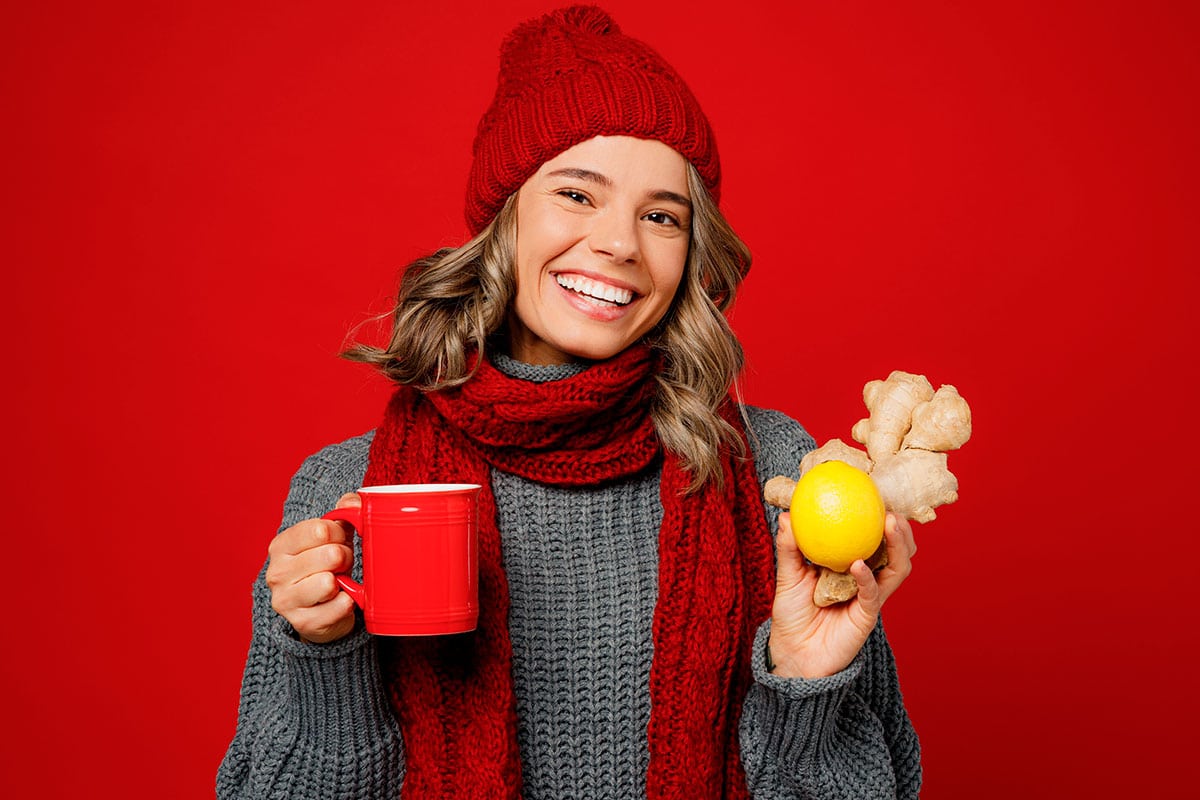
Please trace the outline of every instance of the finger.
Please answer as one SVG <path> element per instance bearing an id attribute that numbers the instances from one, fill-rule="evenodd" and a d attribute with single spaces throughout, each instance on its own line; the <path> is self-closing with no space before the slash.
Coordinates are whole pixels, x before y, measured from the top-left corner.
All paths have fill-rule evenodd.
<path id="1" fill-rule="evenodd" d="M 910 559 L 916 554 L 917 548 L 913 529 L 910 522 L 907 518 L 890 513 L 889 516 L 894 533 L 898 535 L 903 543 Z"/>
<path id="2" fill-rule="evenodd" d="M 317 572 L 290 583 L 278 585 L 272 589 L 271 604 L 273 609 L 294 624 L 298 618 L 305 618 L 298 613 L 308 609 L 316 608 L 336 601 L 339 605 L 348 600 L 353 601 L 338 583 L 335 574 L 331 572 Z"/>
<path id="3" fill-rule="evenodd" d="M 851 604 L 850 611 L 856 617 L 855 622 L 861 629 L 868 630 L 874 627 L 875 621 L 885 598 L 880 584 L 871 570 L 862 559 L 855 561 L 851 566 L 849 572 L 855 580 L 858 590 L 855 603 Z"/>
<path id="4" fill-rule="evenodd" d="M 292 583 L 296 583 L 312 575 L 325 572 L 332 573 L 348 573 L 353 563 L 354 552 L 348 545 L 337 543 L 329 543 L 303 552 L 291 557 L 286 566 L 286 575 L 290 577 Z"/>
<path id="5" fill-rule="evenodd" d="M 885 523 L 885 534 L 887 542 L 888 564 L 875 576 L 879 586 L 881 605 L 912 572 L 912 556 L 916 548 L 911 526 L 905 518 L 889 513 Z"/>
<path id="6" fill-rule="evenodd" d="M 360 495 L 355 492 L 349 492 L 342 495 L 336 503 L 335 508 L 357 507 L 361 507 L 362 503 Z"/>
<path id="7" fill-rule="evenodd" d="M 272 602 L 277 605 L 277 610 L 310 603 L 316 601 L 310 600 L 304 603 L 297 603 L 283 599 L 289 597 L 293 587 L 316 574 L 349 573 L 355 559 L 353 552 L 347 545 L 331 543 L 307 550 L 297 555 L 287 555 L 271 559 L 265 577 L 266 583 L 272 594 Z"/>
<path id="8" fill-rule="evenodd" d="M 321 519 L 309 519 L 296 524 L 276 536 L 269 546 L 269 552 L 272 557 L 293 556 L 326 544 L 349 544 L 351 535 L 347 529 L 337 522 Z"/>
<path id="9" fill-rule="evenodd" d="M 889 564 L 908 565 L 915 553 L 916 545 L 911 526 L 907 519 L 889 512 L 885 519 L 885 538 Z"/>
<path id="10" fill-rule="evenodd" d="M 335 505 L 335 509 L 352 508 L 361 508 L 362 502 L 360 495 L 355 492 L 349 492 L 341 495 Z M 337 520 L 335 524 L 340 528 L 348 541 L 354 536 L 354 528 L 352 524 L 344 520 Z"/>
<path id="11" fill-rule="evenodd" d="M 292 609 L 301 609 L 314 607 L 328 603 L 336 598 L 342 591 L 332 572 L 320 572 L 308 576 L 294 583 L 282 598 L 280 604 Z"/>
<path id="12" fill-rule="evenodd" d="M 806 563 L 804 557 L 797 544 L 791 527 L 789 514 L 785 512 L 779 515 L 778 522 L 778 531 L 776 539 L 777 559 L 777 588 L 782 589 L 794 586 L 804 580 L 812 570 Z"/>
<path id="13" fill-rule="evenodd" d="M 351 631 L 354 625 L 353 602 L 346 593 L 341 592 L 328 602 L 307 608 L 297 609 L 285 617 L 303 640 L 310 642 L 323 642 L 342 637 Z"/>

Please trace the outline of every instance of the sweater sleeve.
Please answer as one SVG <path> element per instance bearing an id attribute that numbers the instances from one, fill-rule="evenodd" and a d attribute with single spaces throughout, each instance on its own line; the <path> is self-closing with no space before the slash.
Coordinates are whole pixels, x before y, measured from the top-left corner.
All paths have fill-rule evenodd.
<path id="1" fill-rule="evenodd" d="M 754 680 L 743 706 L 739 732 L 741 753 L 751 794 L 755 800 L 860 800 L 864 798 L 917 798 L 921 782 L 919 743 L 902 701 L 894 658 L 880 621 L 853 662 L 841 673 L 815 680 L 781 678 L 766 672 L 765 652 L 770 630 L 769 619 L 758 630 L 752 657 Z M 748 408 L 760 483 L 778 474 L 797 476 L 800 458 L 816 444 L 798 423 L 777 412 Z M 772 536 L 777 530 L 778 509 L 764 506 Z"/>
<path id="2" fill-rule="evenodd" d="M 217 772 L 217 798 L 389 798 L 398 798 L 404 772 L 403 745 L 380 673 L 374 641 L 359 624 L 353 633 L 338 641 L 322 645 L 301 643 L 288 623 L 271 608 L 264 567 L 252 588 L 252 637 L 243 677 L 236 733 Z M 327 448 L 306 460 L 292 481 L 280 530 L 329 511 L 343 493 L 361 486 L 371 436 L 367 434 Z M 355 574 L 361 580 L 361 550 L 355 539 Z"/>

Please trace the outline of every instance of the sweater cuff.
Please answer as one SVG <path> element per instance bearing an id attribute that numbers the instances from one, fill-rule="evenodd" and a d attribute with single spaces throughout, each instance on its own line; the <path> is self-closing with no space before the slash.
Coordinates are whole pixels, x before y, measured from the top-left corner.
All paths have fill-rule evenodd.
<path id="1" fill-rule="evenodd" d="M 347 636 L 325 645 L 301 642 L 285 619 L 276 617 L 271 633 L 282 654 L 287 682 L 286 693 L 298 724 L 300 736 L 328 742 L 337 741 L 356 751 L 363 747 L 377 748 L 382 730 L 395 728 L 395 722 L 379 667 L 375 640 L 360 624 Z"/>
<path id="2" fill-rule="evenodd" d="M 833 675 L 815 679 L 781 677 L 768 672 L 766 650 L 771 628 L 769 619 L 760 626 L 755 638 L 752 660 L 754 683 L 743 710 L 746 728 L 753 732 L 757 740 L 752 746 L 766 753 L 774 753 L 785 763 L 802 764 L 812 760 L 822 740 L 829 736 L 836 725 L 853 682 L 863 668 L 863 658 L 861 652 L 848 667 Z"/>

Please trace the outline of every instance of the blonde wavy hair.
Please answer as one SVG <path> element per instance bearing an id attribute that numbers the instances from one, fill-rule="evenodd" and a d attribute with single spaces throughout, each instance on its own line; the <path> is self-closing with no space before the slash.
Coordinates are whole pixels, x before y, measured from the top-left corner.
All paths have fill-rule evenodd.
<path id="1" fill-rule="evenodd" d="M 672 306 L 644 341 L 662 356 L 662 368 L 655 376 L 658 386 L 651 412 L 660 440 L 692 472 L 691 492 L 711 481 L 722 484 L 721 457 L 726 448 L 738 457 L 746 456 L 742 438 L 717 412 L 735 385 L 744 362 L 744 353 L 725 316 L 752 261 L 749 250 L 718 210 L 697 171 L 689 163 L 687 171 L 692 207 L 691 241 L 683 278 Z M 515 298 L 516 198 L 513 194 L 486 228 L 460 248 L 444 248 L 409 265 L 402 275 L 393 312 L 391 339 L 384 349 L 356 342 L 341 355 L 349 359 L 374 365 L 395 382 L 430 391 L 462 384 L 474 374 L 466 357 L 474 349 L 503 346 L 502 335 L 509 310 Z"/>

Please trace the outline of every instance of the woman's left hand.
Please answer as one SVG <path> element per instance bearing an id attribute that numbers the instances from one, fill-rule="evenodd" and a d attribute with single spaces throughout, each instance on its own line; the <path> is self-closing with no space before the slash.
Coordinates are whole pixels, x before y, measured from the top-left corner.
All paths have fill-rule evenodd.
<path id="1" fill-rule="evenodd" d="M 852 662 L 874 628 L 882 605 L 910 573 L 916 547 L 909 521 L 888 513 L 885 524 L 888 564 L 875 575 L 860 559 L 849 568 L 859 588 L 856 596 L 848 601 L 824 608 L 814 605 L 813 596 L 820 568 L 806 562 L 795 542 L 788 513 L 781 513 L 777 538 L 777 583 L 769 645 L 775 674 L 784 677 L 820 678 L 839 672 Z"/>

